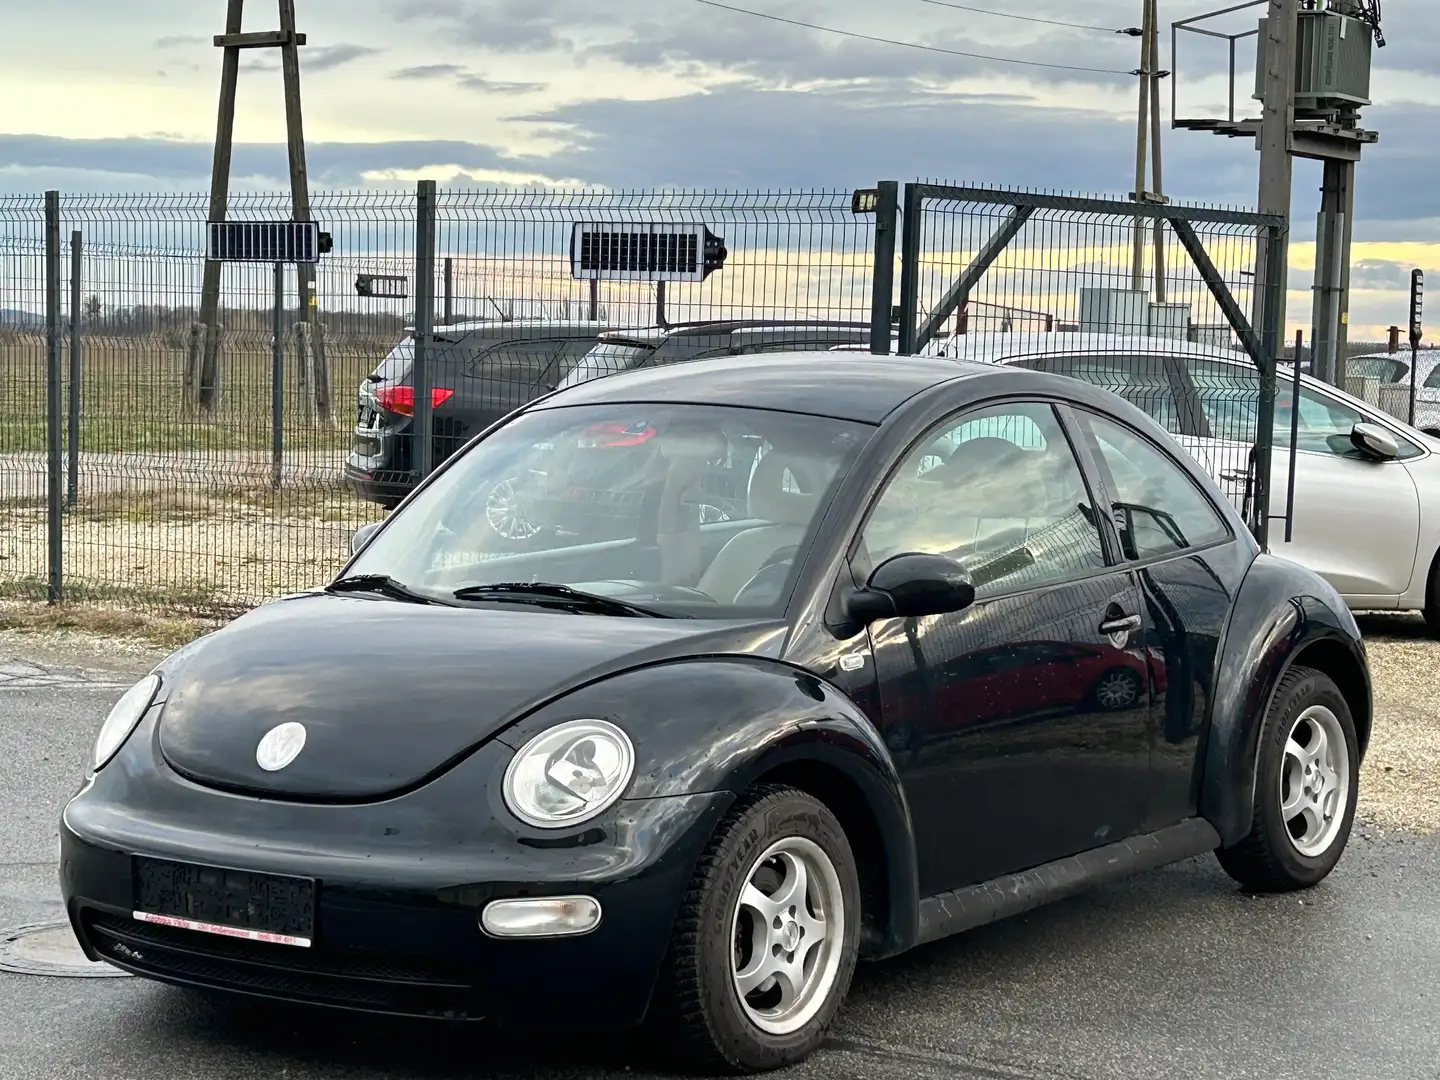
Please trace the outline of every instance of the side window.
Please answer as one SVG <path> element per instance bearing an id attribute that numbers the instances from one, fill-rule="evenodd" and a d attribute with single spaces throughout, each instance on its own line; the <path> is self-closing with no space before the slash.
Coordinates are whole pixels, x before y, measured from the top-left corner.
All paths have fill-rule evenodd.
<path id="1" fill-rule="evenodd" d="M 1298 424 L 1294 424 L 1297 450 L 1359 458 L 1365 457 L 1351 441 L 1351 433 L 1356 423 L 1371 422 L 1369 417 L 1352 407 L 1309 386 L 1301 385 Z M 1278 448 L 1289 448 L 1292 424 L 1293 385 L 1282 385 L 1277 388 L 1274 440 Z M 1420 448 L 1392 432 L 1396 440 L 1400 459 L 1412 458 L 1422 453 Z"/>
<path id="2" fill-rule="evenodd" d="M 1259 374 L 1242 364 L 1227 364 L 1193 359 L 1186 361 L 1211 433 L 1214 439 L 1250 444 L 1257 438 L 1259 407 Z M 1370 417 L 1309 385 L 1301 383 L 1297 446 L 1298 450 L 1350 457 L 1362 456 L 1351 442 L 1350 433 L 1356 423 L 1370 422 Z M 1293 382 L 1283 376 L 1278 380 L 1274 424 L 1274 444 L 1279 450 L 1289 446 L 1292 421 Z M 1420 455 L 1420 448 L 1396 435 L 1402 459 Z"/>
<path id="3" fill-rule="evenodd" d="M 1186 474 L 1183 469 L 1150 442 L 1119 425 L 1093 414 L 1082 413 L 1083 420 L 1090 428 L 1115 484 L 1113 507 L 1125 556 L 1136 561 L 1223 541 L 1232 534 L 1221 516 Z"/>
<path id="4" fill-rule="evenodd" d="M 1146 413 L 1172 434 L 1184 434 L 1181 423 L 1181 414 L 1167 369 L 1167 359 L 1162 356 L 1132 356 L 1116 354 L 1097 354 L 1073 356 L 1033 356 L 1016 361 L 1017 366 L 1068 376 L 1114 393 Z"/>
<path id="5" fill-rule="evenodd" d="M 506 342 L 484 351 L 473 359 L 466 374 L 472 377 L 503 383 L 511 383 L 529 386 L 543 380 L 560 366 L 561 357 L 570 339 L 549 339 Z"/>
<path id="6" fill-rule="evenodd" d="M 1424 379 L 1423 386 L 1430 389 L 1440 389 L 1440 364 L 1437 364 Z"/>
<path id="7" fill-rule="evenodd" d="M 981 598 L 1076 577 L 1106 566 L 1094 508 L 1073 452 L 1052 407 L 1018 402 L 963 414 L 926 434 L 907 455 L 879 499 L 863 533 L 863 544 L 874 565 L 902 553 L 944 554 L 967 566 Z"/>
<path id="8" fill-rule="evenodd" d="M 1183 358 L 1193 384 L 1211 437 L 1217 440 L 1253 444 L 1258 430 L 1259 400 L 1259 377 L 1254 368 L 1243 364 L 1229 364 L 1192 358 Z"/>

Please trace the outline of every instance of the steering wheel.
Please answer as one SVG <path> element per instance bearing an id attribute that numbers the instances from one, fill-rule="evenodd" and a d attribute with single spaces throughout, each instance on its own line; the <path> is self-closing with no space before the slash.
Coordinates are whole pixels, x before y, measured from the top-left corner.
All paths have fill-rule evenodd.
<path id="1" fill-rule="evenodd" d="M 761 567 L 736 594 L 734 602 L 736 606 L 744 606 L 748 604 L 763 605 L 772 603 L 779 598 L 779 593 L 785 582 L 798 549 L 798 545 L 790 545 L 772 554 Z"/>

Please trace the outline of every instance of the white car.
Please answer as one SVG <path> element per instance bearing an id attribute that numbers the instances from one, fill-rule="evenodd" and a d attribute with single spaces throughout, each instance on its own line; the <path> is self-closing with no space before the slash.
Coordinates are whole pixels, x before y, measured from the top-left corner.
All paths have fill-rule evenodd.
<path id="1" fill-rule="evenodd" d="M 1286 541 L 1294 368 L 1283 364 L 1277 394 L 1270 502 L 1270 550 L 1315 570 L 1333 585 L 1353 610 L 1423 610 L 1431 629 L 1440 634 L 1440 582 L 1436 582 L 1440 535 L 1440 441 L 1353 397 L 1307 375 L 1301 375 L 1292 536 Z M 1068 333 L 958 335 L 944 344 L 943 356 L 1021 366 L 1063 374 L 1112 390 L 1156 418 L 1214 476 L 1239 509 L 1247 510 L 1251 454 L 1259 409 L 1259 377 L 1247 355 L 1165 338 Z"/>

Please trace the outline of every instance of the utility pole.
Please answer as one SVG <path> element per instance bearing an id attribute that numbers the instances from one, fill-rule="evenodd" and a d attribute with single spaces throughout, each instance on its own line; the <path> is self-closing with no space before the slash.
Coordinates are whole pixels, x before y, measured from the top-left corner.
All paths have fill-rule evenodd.
<path id="1" fill-rule="evenodd" d="M 1265 30 L 1267 37 L 1264 54 L 1262 114 L 1258 140 L 1260 156 L 1258 208 L 1261 213 L 1290 215 L 1293 181 L 1292 136 L 1294 124 L 1295 39 L 1298 15 L 1298 0 L 1269 0 Z M 1267 302 L 1278 306 L 1275 324 L 1283 335 L 1285 326 L 1286 289 L 1283 284 L 1275 296 L 1267 298 L 1259 283 L 1266 281 L 1267 260 L 1279 260 L 1282 267 L 1288 267 L 1288 239 L 1271 252 L 1263 239 L 1258 245 L 1252 323 L 1258 333 L 1265 324 Z M 1287 279 L 1283 273 L 1276 279 L 1283 282 Z"/>
<path id="2" fill-rule="evenodd" d="M 1161 136 L 1160 81 L 1167 73 L 1160 70 L 1158 0 L 1142 0 L 1141 54 L 1140 67 L 1135 73 L 1139 78 L 1137 123 L 1135 186 L 1131 199 L 1137 203 L 1169 201 L 1163 196 L 1163 148 Z M 1166 295 L 1163 221 L 1156 219 L 1153 224 L 1153 301 L 1165 303 Z M 1145 268 L 1146 224 L 1144 218 L 1137 218 L 1134 232 L 1132 274 L 1132 290 L 1139 292 L 1147 291 Z M 1147 164 L 1151 173 L 1147 179 Z"/>
<path id="3" fill-rule="evenodd" d="M 298 48 L 306 44 L 306 35 L 297 32 L 294 0 L 278 0 L 280 31 L 242 33 L 244 0 L 228 0 L 225 33 L 214 38 L 214 46 L 223 49 L 222 72 L 208 221 L 223 222 L 227 217 L 240 51 L 248 48 L 279 48 L 281 53 L 293 221 L 311 221 L 299 75 Z M 186 371 L 187 401 L 197 403 L 202 411 L 211 414 L 220 402 L 223 328 L 220 324 L 220 295 L 222 262 L 205 262 L 199 326 L 192 336 Z M 299 264 L 299 310 L 296 337 L 300 351 L 299 373 L 319 419 L 328 419 L 330 411 L 330 382 L 323 337 L 315 321 L 314 267 Z"/>

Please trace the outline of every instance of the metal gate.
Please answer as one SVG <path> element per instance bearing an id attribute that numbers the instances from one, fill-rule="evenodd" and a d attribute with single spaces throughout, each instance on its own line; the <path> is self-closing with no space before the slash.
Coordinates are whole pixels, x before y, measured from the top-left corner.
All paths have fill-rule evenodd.
<path id="1" fill-rule="evenodd" d="M 903 204 L 900 301 L 894 351 L 1017 364 L 1072 375 L 1118 393 L 1159 421 L 1210 471 L 1244 516 L 1261 545 L 1267 545 L 1271 519 L 1288 516 L 1283 496 L 1273 507 L 1271 472 L 1281 328 L 1274 319 L 1284 281 L 1285 217 L 1225 209 L 919 183 L 906 186 Z"/>

